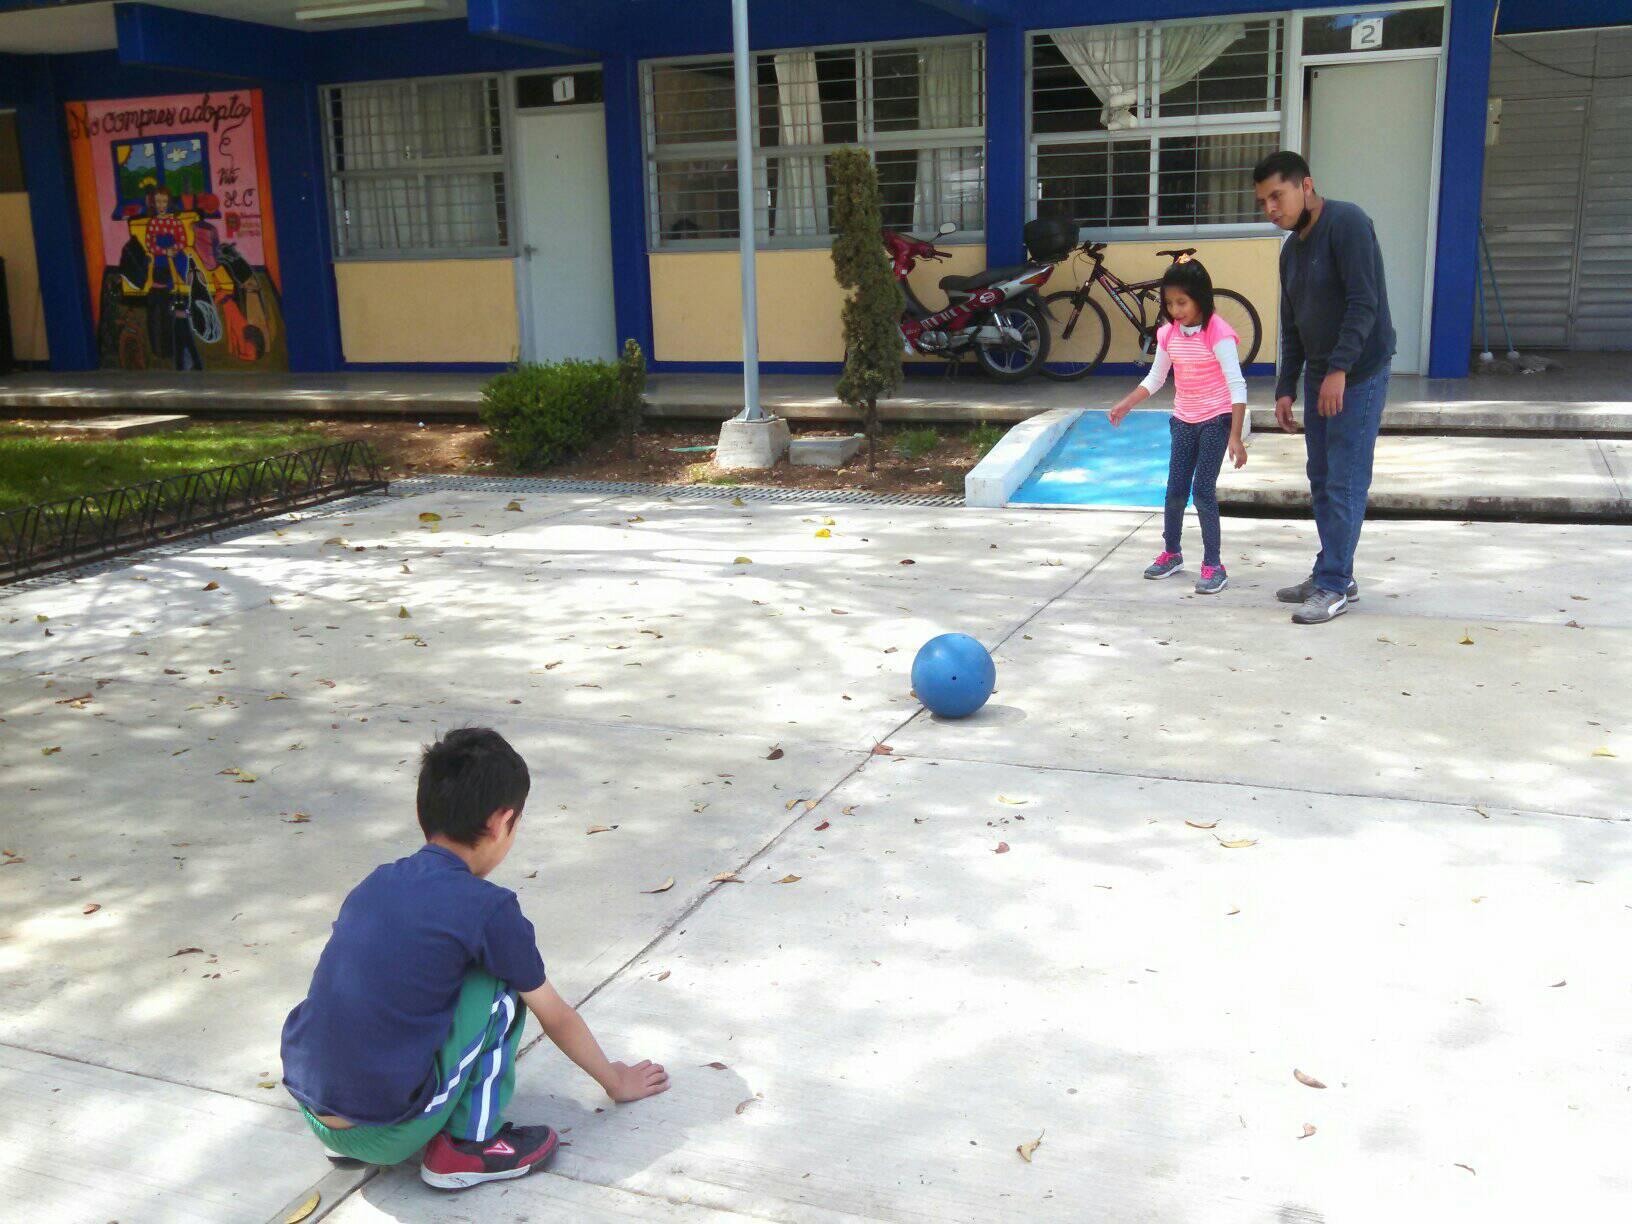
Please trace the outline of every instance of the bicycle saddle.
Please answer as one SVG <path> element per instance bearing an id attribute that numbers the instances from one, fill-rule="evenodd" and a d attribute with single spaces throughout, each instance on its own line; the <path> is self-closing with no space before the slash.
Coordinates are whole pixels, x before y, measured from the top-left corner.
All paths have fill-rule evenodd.
<path id="1" fill-rule="evenodd" d="M 1196 252 L 1196 248 L 1183 248 L 1185 249 L 1165 250 L 1156 251 L 1156 254 L 1169 257 L 1176 262 L 1182 261 L 1189 256 L 1193 256 Z"/>
<path id="2" fill-rule="evenodd" d="M 987 269 L 976 275 L 968 276 L 951 275 L 941 278 L 938 284 L 943 291 L 969 292 L 1021 276 L 1029 269 L 1027 265 L 1015 265 Z"/>

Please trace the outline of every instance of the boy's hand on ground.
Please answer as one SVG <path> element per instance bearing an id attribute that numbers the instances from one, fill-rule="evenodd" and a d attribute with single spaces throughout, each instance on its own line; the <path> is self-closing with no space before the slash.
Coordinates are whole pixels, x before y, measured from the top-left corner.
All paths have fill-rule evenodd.
<path id="1" fill-rule="evenodd" d="M 621 1103 L 631 1102 L 664 1092 L 669 1088 L 669 1078 L 662 1065 L 646 1060 L 632 1066 L 619 1062 L 612 1062 L 612 1082 L 606 1086 L 607 1094 L 615 1101 Z"/>
<path id="2" fill-rule="evenodd" d="M 1240 437 L 1230 437 L 1228 445 L 1229 454 L 1235 468 L 1240 469 L 1247 463 L 1248 453 L 1244 443 Z"/>
<path id="3" fill-rule="evenodd" d="M 1277 422 L 1281 429 L 1288 433 L 1296 432 L 1293 414 L 1293 399 L 1289 396 L 1278 397 L 1275 403 L 1275 414 Z"/>

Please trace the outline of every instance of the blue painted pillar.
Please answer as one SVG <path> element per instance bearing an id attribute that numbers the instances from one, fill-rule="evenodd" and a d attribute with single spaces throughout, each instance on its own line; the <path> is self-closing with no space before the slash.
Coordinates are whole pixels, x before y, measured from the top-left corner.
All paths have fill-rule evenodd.
<path id="1" fill-rule="evenodd" d="M 1464 377 L 1468 374 L 1478 273 L 1477 228 L 1481 210 L 1486 112 L 1496 0 L 1459 0 L 1451 6 L 1442 137 L 1439 210 L 1428 374 L 1437 377 Z"/>
<path id="2" fill-rule="evenodd" d="M 99 366 L 63 103 L 47 56 L 24 56 L 22 72 L 25 76 L 16 116 L 36 252 L 51 368 L 57 370 L 87 370 Z"/>
<path id="3" fill-rule="evenodd" d="M 282 282 L 279 287 L 287 334 L 290 368 L 297 373 L 340 370 L 343 359 L 327 202 L 328 178 L 317 90 L 311 83 L 271 81 L 262 86 L 267 130 L 267 179 L 271 193 Z"/>
<path id="4" fill-rule="evenodd" d="M 629 56 L 611 56 L 603 63 L 603 92 L 607 142 L 607 161 L 612 245 L 614 309 L 618 343 L 635 338 L 650 361 L 661 357 L 653 352 L 652 315 L 645 200 L 645 150 L 638 61 Z"/>
<path id="5" fill-rule="evenodd" d="M 987 263 L 997 265 L 1019 263 L 1025 258 L 1022 231 L 1026 218 L 1026 32 L 1018 25 L 991 25 L 986 34 L 987 107 L 986 220 Z"/>

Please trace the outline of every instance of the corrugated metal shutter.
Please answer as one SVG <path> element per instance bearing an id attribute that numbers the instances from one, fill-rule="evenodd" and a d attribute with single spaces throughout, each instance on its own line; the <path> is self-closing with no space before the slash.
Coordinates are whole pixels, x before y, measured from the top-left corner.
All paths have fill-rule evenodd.
<path id="1" fill-rule="evenodd" d="M 1616 29 L 1502 37 L 1493 50 L 1490 96 L 1502 99 L 1500 142 L 1487 152 L 1483 214 L 1492 260 L 1516 343 L 1522 347 L 1632 348 L 1632 93 L 1632 81 L 1610 79 L 1632 72 L 1632 30 Z M 1492 346 L 1503 344 L 1488 274 L 1484 275 Z"/>
<path id="2" fill-rule="evenodd" d="M 1572 348 L 1593 350 L 1632 349 L 1632 31 L 1606 31 L 1599 33 L 1594 88 L 1589 117 Z"/>

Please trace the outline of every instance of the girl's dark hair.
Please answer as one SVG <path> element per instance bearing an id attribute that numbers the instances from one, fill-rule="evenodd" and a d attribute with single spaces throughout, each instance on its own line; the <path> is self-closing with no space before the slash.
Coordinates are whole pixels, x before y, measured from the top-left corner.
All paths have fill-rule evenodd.
<path id="1" fill-rule="evenodd" d="M 1180 289 L 1199 307 L 1202 325 L 1208 324 L 1214 313 L 1214 291 L 1210 276 L 1204 266 L 1198 261 L 1193 258 L 1183 262 L 1177 262 L 1169 266 L 1161 280 L 1165 307 L 1165 289 L 1169 287 Z"/>
<path id="2" fill-rule="evenodd" d="M 530 789 L 530 776 L 525 762 L 500 734 L 490 728 L 462 728 L 451 731 L 423 751 L 416 795 L 418 820 L 427 840 L 439 833 L 460 844 L 474 846 L 479 841 L 486 822 L 495 811 L 514 808 L 519 815 Z"/>

